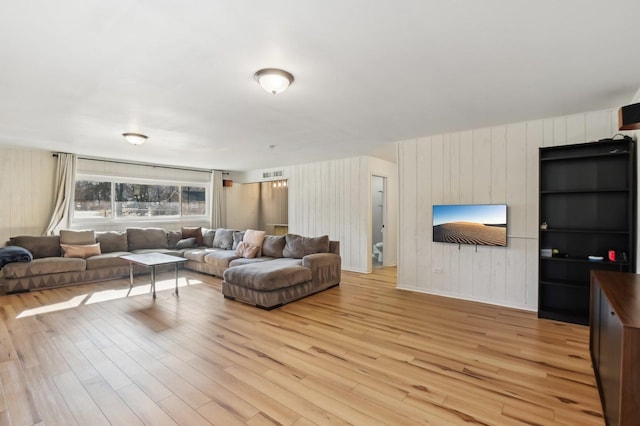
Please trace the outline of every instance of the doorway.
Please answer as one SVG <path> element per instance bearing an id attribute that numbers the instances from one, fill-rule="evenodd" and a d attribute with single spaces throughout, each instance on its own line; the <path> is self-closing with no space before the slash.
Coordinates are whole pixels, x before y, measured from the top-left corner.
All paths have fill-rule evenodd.
<path id="1" fill-rule="evenodd" d="M 372 226 L 371 232 L 372 240 L 372 267 L 382 267 L 384 263 L 384 242 L 385 236 L 384 227 L 386 216 L 386 178 L 381 176 L 371 175 L 371 184 L 372 218 L 371 222 Z"/>

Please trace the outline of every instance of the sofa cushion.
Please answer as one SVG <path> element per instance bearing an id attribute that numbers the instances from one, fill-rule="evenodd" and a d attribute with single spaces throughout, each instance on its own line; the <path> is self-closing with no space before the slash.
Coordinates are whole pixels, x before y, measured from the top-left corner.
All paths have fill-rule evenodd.
<path id="1" fill-rule="evenodd" d="M 181 231 L 168 231 L 167 234 L 167 248 L 170 249 L 176 249 L 176 246 L 178 242 L 182 239 L 183 239 Z"/>
<path id="2" fill-rule="evenodd" d="M 250 258 L 248 259 L 254 258 L 259 254 L 260 247 L 256 245 L 251 245 L 250 243 L 242 241 L 244 242 L 239 243 L 235 251 L 238 256 L 245 258 Z"/>
<path id="3" fill-rule="evenodd" d="M 233 246 L 233 236 L 234 230 L 222 228 L 218 228 L 215 232 L 213 243 L 213 248 L 221 248 L 227 250 L 231 250 Z"/>
<path id="4" fill-rule="evenodd" d="M 182 254 L 182 250 L 174 249 L 135 249 L 137 250 L 133 250 L 128 254 L 141 254 L 156 253 L 160 253 L 179 257 L 183 257 Z"/>
<path id="5" fill-rule="evenodd" d="M 278 260 L 267 262 L 259 262 L 226 269 L 223 275 L 224 281 L 238 286 L 260 291 L 271 291 L 301 284 L 312 280 L 312 276 L 311 269 L 293 264 L 282 263 Z"/>
<path id="6" fill-rule="evenodd" d="M 131 253 L 124 251 L 120 252 L 112 252 L 98 255 L 90 257 L 86 259 L 86 269 L 89 270 L 127 266 L 128 262 L 119 257 L 131 254 Z"/>
<path id="7" fill-rule="evenodd" d="M 31 263 L 11 263 L 4 266 L 3 271 L 6 278 L 22 278 L 40 275 L 69 272 L 75 272 L 84 271 L 86 267 L 86 263 L 84 259 L 76 258 L 50 257 L 34 259 Z"/>
<path id="8" fill-rule="evenodd" d="M 213 247 L 213 243 L 215 235 L 215 229 L 202 228 L 203 242 L 203 246 L 208 247 Z"/>
<path id="9" fill-rule="evenodd" d="M 68 258 L 85 258 L 101 254 L 100 243 L 96 243 L 94 244 L 81 245 L 69 244 L 61 244 L 61 248 L 63 252 L 63 257 Z"/>
<path id="10" fill-rule="evenodd" d="M 283 252 L 283 257 L 297 258 L 301 258 L 308 254 L 323 253 L 329 253 L 329 237 L 326 235 L 312 238 L 308 237 L 304 237 L 296 234 L 286 234 L 285 238 L 286 242 Z"/>
<path id="11" fill-rule="evenodd" d="M 60 244 L 75 245 L 88 245 L 96 243 L 96 239 L 94 230 L 60 230 Z"/>
<path id="12" fill-rule="evenodd" d="M 168 249 L 168 243 L 167 234 L 165 230 L 161 228 L 126 228 L 127 235 L 128 247 L 129 251 L 144 249 Z"/>
<path id="13" fill-rule="evenodd" d="M 197 241 L 195 237 L 191 237 L 183 239 L 182 239 L 176 244 L 175 248 L 179 250 L 189 248 L 194 248 L 198 246 Z"/>
<path id="14" fill-rule="evenodd" d="M 182 239 L 193 238 L 191 237 L 195 238 L 196 242 L 196 246 L 200 247 L 204 245 L 203 241 L 203 237 L 201 229 L 201 227 L 182 227 Z"/>
<path id="15" fill-rule="evenodd" d="M 126 232 L 106 231 L 108 232 L 96 232 L 96 242 L 100 243 L 101 253 L 107 253 L 124 251 L 128 251 L 127 234 Z"/>
<path id="16" fill-rule="evenodd" d="M 205 263 L 214 265 L 218 267 L 225 268 L 229 268 L 229 262 L 240 257 L 236 255 L 235 251 L 231 250 L 220 250 L 211 252 L 204 256 L 204 261 Z"/>
<path id="17" fill-rule="evenodd" d="M 265 256 L 275 258 L 283 258 L 283 250 L 285 246 L 286 241 L 284 236 L 265 235 L 265 238 L 262 245 L 262 256 Z"/>
<path id="18" fill-rule="evenodd" d="M 204 262 L 204 257 L 208 254 L 215 251 L 225 251 L 221 249 L 206 248 L 204 249 L 197 248 L 195 249 L 191 249 L 185 250 L 184 255 L 186 259 L 198 262 Z"/>
<path id="19" fill-rule="evenodd" d="M 249 258 L 251 259 L 242 257 L 237 259 L 235 259 L 229 262 L 229 267 L 233 267 L 238 266 L 249 264 L 262 262 L 274 260 L 274 259 L 275 258 L 262 256 L 263 257 Z"/>
<path id="20" fill-rule="evenodd" d="M 18 236 L 10 238 L 10 245 L 24 248 L 32 254 L 34 259 L 50 257 L 61 257 L 60 236 Z"/>

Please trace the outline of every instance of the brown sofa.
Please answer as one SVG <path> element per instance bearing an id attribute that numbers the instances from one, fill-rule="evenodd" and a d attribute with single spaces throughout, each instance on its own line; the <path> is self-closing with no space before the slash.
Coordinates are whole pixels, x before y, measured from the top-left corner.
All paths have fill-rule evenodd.
<path id="1" fill-rule="evenodd" d="M 3 267 L 5 292 L 9 293 L 49 288 L 82 283 L 128 277 L 130 265 L 119 256 L 134 253 L 159 252 L 187 258 L 186 268 L 207 274 L 224 277 L 222 293 L 229 299 L 234 299 L 270 309 L 340 283 L 341 261 L 338 241 L 329 241 L 328 237 L 308 238 L 292 234 L 285 236 L 266 236 L 261 247 L 261 256 L 249 259 L 237 255 L 234 245 L 242 240 L 242 232 L 228 229 L 206 230 L 202 232 L 202 246 L 181 248 L 181 243 L 185 242 L 180 231 L 169 231 L 159 228 L 127 228 L 125 232 L 61 231 L 60 236 L 29 236 L 11 237 L 9 245 L 23 247 L 33 255 L 32 262 L 12 262 Z M 62 257 L 61 245 L 90 246 L 97 243 L 100 247 L 100 254 L 77 258 Z M 147 273 L 147 269 L 141 266 L 134 266 L 134 273 Z"/>
<path id="2" fill-rule="evenodd" d="M 26 248 L 33 256 L 32 262 L 16 262 L 5 265 L 3 269 L 4 277 L 4 288 L 7 293 L 57 287 L 81 283 L 107 280 L 129 276 L 129 264 L 119 257 L 127 254 L 136 253 L 159 252 L 181 256 L 184 250 L 170 249 L 169 240 L 176 237 L 160 228 L 129 228 L 123 232 L 95 232 L 91 230 L 76 231 L 64 230 L 57 236 L 22 236 L 10 238 L 9 245 Z M 62 257 L 61 244 L 80 245 L 89 245 L 99 243 L 101 254 L 80 258 L 72 258 Z M 134 273 L 146 272 L 145 267 L 135 266 Z"/>
<path id="3" fill-rule="evenodd" d="M 227 299 L 242 301 L 266 309 L 272 309 L 339 284 L 341 277 L 341 258 L 339 254 L 339 241 L 330 241 L 328 237 L 309 238 L 291 234 L 281 237 L 270 236 L 271 242 L 280 241 L 284 244 L 272 244 L 276 247 L 282 247 L 282 250 L 266 251 L 271 256 L 268 261 L 258 258 L 252 262 L 236 260 L 230 262 L 230 267 L 223 272 L 222 292 Z"/>

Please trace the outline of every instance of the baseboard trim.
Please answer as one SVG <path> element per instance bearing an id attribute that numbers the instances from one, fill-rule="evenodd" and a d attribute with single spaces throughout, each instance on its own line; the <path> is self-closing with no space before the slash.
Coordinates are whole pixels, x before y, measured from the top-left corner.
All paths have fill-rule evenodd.
<path id="1" fill-rule="evenodd" d="M 413 291 L 419 293 L 428 294 L 450 298 L 487 304 L 532 312 L 537 312 L 537 308 L 533 308 L 529 306 L 513 303 L 498 301 L 487 299 L 444 292 L 440 291 L 428 290 L 405 286 L 398 285 L 397 288 L 401 290 Z"/>

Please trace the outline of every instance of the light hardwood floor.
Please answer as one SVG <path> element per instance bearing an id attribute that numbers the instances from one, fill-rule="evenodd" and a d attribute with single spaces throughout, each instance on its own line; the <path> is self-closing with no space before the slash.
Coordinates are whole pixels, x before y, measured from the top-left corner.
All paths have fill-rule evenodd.
<path id="1" fill-rule="evenodd" d="M 505 425 L 526 424 L 603 425 L 602 412 L 588 355 L 588 327 L 537 319 L 534 313 L 409 292 L 395 289 L 395 268 L 383 268 L 370 275 L 345 273 L 340 286 L 269 312 L 222 298 L 219 279 L 186 271 L 181 272 L 179 299 L 173 295 L 171 274 L 160 276 L 158 299 L 154 302 L 148 293 L 147 276 L 138 277 L 133 293 L 127 297 L 128 282 L 120 280 L 0 297 L 0 425 L 96 425 L 237 424 L 260 425 L 354 424 L 359 425 Z"/>

